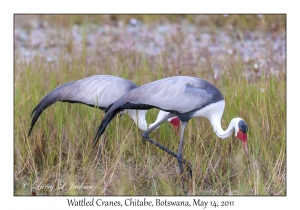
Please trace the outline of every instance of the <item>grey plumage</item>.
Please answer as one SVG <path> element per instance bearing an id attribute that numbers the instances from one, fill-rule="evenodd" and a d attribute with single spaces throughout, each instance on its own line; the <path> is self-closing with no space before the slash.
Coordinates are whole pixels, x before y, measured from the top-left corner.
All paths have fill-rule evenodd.
<path id="1" fill-rule="evenodd" d="M 38 104 L 33 110 L 31 116 L 32 116 L 31 127 L 28 134 L 29 136 L 38 118 L 47 107 L 58 101 L 64 102 L 75 103 L 80 103 L 88 105 L 88 106 L 97 107 L 104 110 L 111 106 L 115 101 L 129 91 L 137 86 L 130 81 L 116 76 L 104 75 L 97 75 L 89 77 L 76 81 L 67 83 L 59 86 L 47 94 Z"/>
<path id="2" fill-rule="evenodd" d="M 144 104 L 159 108 L 160 109 L 168 111 L 175 111 L 181 113 L 185 113 L 193 110 L 202 108 L 207 105 L 224 99 L 219 90 L 205 80 L 199 78 L 184 76 L 176 76 L 174 77 L 170 77 L 153 82 L 142 86 L 135 90 L 130 91 L 123 99 L 127 102 L 133 104 Z"/>
<path id="3" fill-rule="evenodd" d="M 185 116 L 196 110 L 200 109 L 210 104 L 224 99 L 220 91 L 205 80 L 198 78 L 186 76 L 174 76 L 155 81 L 141 86 L 130 91 L 115 102 L 113 106 L 109 110 L 103 119 L 99 128 L 99 130 L 93 142 L 94 145 L 104 131 L 106 127 L 120 109 L 145 109 L 156 108 L 167 111 L 172 113 L 176 113 L 181 120 L 184 120 Z"/>

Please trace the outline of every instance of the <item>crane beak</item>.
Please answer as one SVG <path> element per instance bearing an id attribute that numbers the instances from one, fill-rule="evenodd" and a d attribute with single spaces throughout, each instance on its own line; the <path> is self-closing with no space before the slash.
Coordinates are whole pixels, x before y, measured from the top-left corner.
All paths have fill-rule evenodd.
<path id="1" fill-rule="evenodd" d="M 240 139 L 242 143 L 244 150 L 248 159 L 249 159 L 249 153 L 247 145 L 247 134 L 243 132 L 242 132 L 240 129 L 237 133 L 236 137 Z"/>
<path id="2" fill-rule="evenodd" d="M 247 142 L 242 142 L 244 150 L 248 159 L 250 158 L 248 149 L 247 144 Z"/>

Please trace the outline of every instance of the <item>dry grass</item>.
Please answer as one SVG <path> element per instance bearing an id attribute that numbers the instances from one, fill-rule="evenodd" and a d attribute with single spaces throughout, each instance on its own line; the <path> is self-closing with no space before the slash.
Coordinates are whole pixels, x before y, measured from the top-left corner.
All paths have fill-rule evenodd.
<path id="1" fill-rule="evenodd" d="M 135 16 L 137 23 L 129 16 L 108 15 L 42 16 L 15 16 L 14 139 L 14 177 L 15 195 L 80 195 L 184 195 L 178 174 L 177 160 L 142 139 L 141 132 L 129 117 L 115 118 L 106 130 L 104 147 L 101 162 L 96 158 L 97 150 L 91 148 L 91 142 L 104 115 L 102 111 L 78 104 L 57 103 L 45 110 L 36 124 L 30 137 L 27 137 L 31 119 L 29 114 L 45 94 L 60 84 L 97 74 L 109 74 L 126 78 L 139 85 L 165 77 L 177 75 L 186 75 L 204 78 L 219 88 L 225 97 L 226 106 L 222 122 L 224 129 L 233 117 L 241 117 L 249 124 L 248 146 L 251 154 L 250 162 L 246 161 L 239 141 L 232 137 L 223 141 L 216 137 L 207 119 L 192 119 L 187 126 L 184 157 L 193 164 L 193 180 L 186 179 L 185 189 L 192 195 L 286 195 L 286 89 L 285 56 L 285 15 L 258 15 L 232 16 L 212 15 L 208 16 L 178 15 L 173 16 L 145 15 Z M 179 137 L 167 123 L 152 134 L 152 138 L 176 152 Z M 154 121 L 157 110 L 150 110 L 147 119 L 148 123 Z M 72 183 L 77 185 L 92 186 L 92 189 L 71 189 Z"/>

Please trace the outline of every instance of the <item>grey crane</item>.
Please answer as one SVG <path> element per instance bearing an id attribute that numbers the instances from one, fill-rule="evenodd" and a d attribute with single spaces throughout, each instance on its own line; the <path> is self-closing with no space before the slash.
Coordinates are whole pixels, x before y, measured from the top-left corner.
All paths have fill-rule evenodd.
<path id="1" fill-rule="evenodd" d="M 38 104 L 33 110 L 31 115 L 32 117 L 31 126 L 28 135 L 29 136 L 37 120 L 44 110 L 51 105 L 57 101 L 73 103 L 81 103 L 92 107 L 96 107 L 105 111 L 106 112 L 113 103 L 119 98 L 131 90 L 138 86 L 128 80 L 116 76 L 106 75 L 95 75 L 77 81 L 69 82 L 65 84 L 59 86 L 47 94 Z M 145 131 L 155 125 L 156 122 L 148 125 L 145 119 L 146 114 L 146 110 L 137 110 L 122 110 L 121 114 L 128 114 L 138 126 L 141 130 Z M 175 128 L 178 128 L 179 120 L 174 119 L 169 122 L 174 125 Z M 161 111 L 158 115 L 157 120 L 168 114 L 167 112 Z"/>
<path id="2" fill-rule="evenodd" d="M 183 163 L 187 163 L 182 156 L 184 140 L 184 133 L 186 125 L 191 118 L 198 117 L 203 117 L 209 120 L 216 135 L 223 139 L 228 137 L 235 131 L 235 137 L 240 139 L 247 157 L 249 157 L 249 154 L 247 146 L 247 135 L 248 127 L 244 120 L 238 117 L 232 119 L 227 129 L 224 131 L 221 126 L 221 121 L 225 106 L 224 98 L 219 90 L 214 86 L 205 80 L 198 78 L 186 76 L 174 76 L 155 81 L 141 86 L 130 91 L 116 101 L 106 114 L 101 123 L 93 142 L 93 146 L 97 141 L 115 115 L 122 109 L 138 109 L 145 110 L 155 108 L 169 112 L 167 115 L 156 124 L 141 135 L 146 140 L 162 149 L 177 159 L 181 175 L 183 172 Z M 164 147 L 149 137 L 149 134 L 160 125 L 168 119 L 177 116 L 181 122 L 181 126 L 180 141 L 177 154 Z"/>

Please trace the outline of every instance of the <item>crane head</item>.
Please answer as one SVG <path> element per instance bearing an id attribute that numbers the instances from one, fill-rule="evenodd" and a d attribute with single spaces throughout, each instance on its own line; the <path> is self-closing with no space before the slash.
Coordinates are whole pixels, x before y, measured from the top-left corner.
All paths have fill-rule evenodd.
<path id="1" fill-rule="evenodd" d="M 238 122 L 236 130 L 236 134 L 235 136 L 239 139 L 240 139 L 243 145 L 244 150 L 248 158 L 249 158 L 249 153 L 247 145 L 247 137 L 248 127 L 244 120 L 240 118 L 239 122 Z"/>

